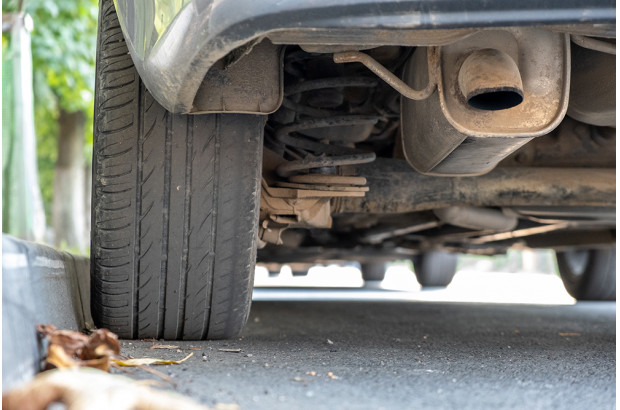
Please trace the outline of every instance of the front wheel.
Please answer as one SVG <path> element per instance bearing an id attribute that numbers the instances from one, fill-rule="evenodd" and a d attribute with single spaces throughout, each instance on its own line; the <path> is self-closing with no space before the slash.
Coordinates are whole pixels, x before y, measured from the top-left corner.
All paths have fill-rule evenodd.
<path id="1" fill-rule="evenodd" d="M 414 268 L 414 272 L 418 281 L 422 287 L 445 287 L 450 284 L 456 272 L 457 262 L 457 254 L 440 251 L 430 251 L 414 256 L 412 260 Z"/>
<path id="2" fill-rule="evenodd" d="M 106 0 L 101 3 L 96 73 L 91 248 L 91 307 L 96 326 L 109 328 L 123 338 L 210 339 L 230 338 L 239 334 L 249 314 L 256 254 L 264 117 L 248 115 L 174 115 L 164 109 L 153 99 L 140 80 L 128 53 L 112 2 Z"/>
<path id="3" fill-rule="evenodd" d="M 571 296 L 578 300 L 616 300 L 616 253 L 614 248 L 606 249 L 574 250 L 560 252 L 556 252 L 556 257 L 561 278 L 566 289 Z"/>

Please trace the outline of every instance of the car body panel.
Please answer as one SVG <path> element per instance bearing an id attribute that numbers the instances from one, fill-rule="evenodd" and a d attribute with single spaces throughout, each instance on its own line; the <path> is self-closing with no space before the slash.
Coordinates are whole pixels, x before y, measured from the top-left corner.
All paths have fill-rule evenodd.
<path id="1" fill-rule="evenodd" d="M 236 48 L 279 31 L 294 30 L 322 33 L 320 40 L 340 44 L 325 34 L 325 30 L 348 30 L 362 41 L 378 30 L 417 30 L 526 25 L 605 24 L 615 24 L 615 2 L 608 0 L 585 1 L 581 0 L 500 0 L 496 1 L 426 0 L 405 1 L 389 0 L 189 0 L 152 0 L 148 1 L 114 0 L 120 22 L 136 67 L 148 90 L 169 111 L 180 113 L 191 113 L 194 98 L 206 73 L 215 62 Z"/>

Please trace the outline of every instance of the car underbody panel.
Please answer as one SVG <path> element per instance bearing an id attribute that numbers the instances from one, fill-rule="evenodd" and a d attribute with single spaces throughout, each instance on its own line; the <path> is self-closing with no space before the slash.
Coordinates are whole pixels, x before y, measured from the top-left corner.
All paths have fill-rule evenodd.
<path id="1" fill-rule="evenodd" d="M 201 0 L 185 0 L 181 2 L 135 2 L 131 0 L 114 0 L 120 23 L 128 43 L 128 47 L 140 76 L 153 96 L 169 111 L 177 113 L 200 112 L 194 106 L 194 101 L 207 72 L 221 59 L 228 57 L 229 64 L 247 53 L 253 45 L 268 37 L 274 44 L 294 44 L 316 49 L 346 50 L 390 45 L 411 46 L 446 44 L 470 34 L 481 28 L 523 26 L 547 26 L 554 31 L 615 38 L 615 2 L 608 0 L 487 1 L 389 0 L 322 0 L 318 1 L 234 0 L 223 1 Z M 261 67 L 255 67 L 255 73 L 261 72 Z"/>

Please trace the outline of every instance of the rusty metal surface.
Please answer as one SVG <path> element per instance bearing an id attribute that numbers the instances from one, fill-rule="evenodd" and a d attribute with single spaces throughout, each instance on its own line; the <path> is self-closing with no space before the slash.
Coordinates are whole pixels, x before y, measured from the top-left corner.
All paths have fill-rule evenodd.
<path id="1" fill-rule="evenodd" d="M 509 136 L 532 137 L 546 134 L 557 126 L 566 112 L 570 74 L 570 53 L 568 36 L 537 28 L 515 28 L 503 30 L 491 30 L 479 32 L 460 41 L 441 48 L 441 75 L 439 79 L 439 94 L 445 115 L 452 126 L 460 132 L 470 136 L 482 137 Z M 493 111 L 474 110 L 462 103 L 462 95 L 457 86 L 459 68 L 470 51 L 484 48 L 494 48 L 504 51 L 517 63 L 522 77 L 524 97 L 523 103 L 509 110 Z"/>
<path id="2" fill-rule="evenodd" d="M 355 185 L 362 186 L 367 184 L 366 178 L 362 177 L 341 176 L 337 175 L 308 174 L 307 174 L 305 175 L 295 175 L 288 177 L 288 180 L 292 182 L 301 183 L 323 184 L 330 185 Z"/>
<path id="3" fill-rule="evenodd" d="M 506 53 L 496 49 L 487 48 L 474 51 L 465 59 L 458 73 L 458 86 L 470 107 L 486 110 L 499 110 L 511 108 L 523 102 L 523 86 L 519 70 L 514 60 Z"/>
<path id="4" fill-rule="evenodd" d="M 571 40 L 575 43 L 584 48 L 592 50 L 615 55 L 616 53 L 616 46 L 615 42 L 611 43 L 606 41 L 584 36 L 575 34 L 571 34 Z"/>
<path id="5" fill-rule="evenodd" d="M 571 86 L 569 103 L 567 115 L 580 121 L 594 125 L 615 127 L 616 123 L 616 56 L 584 48 L 579 45 L 573 44 L 571 48 Z"/>
<path id="6" fill-rule="evenodd" d="M 366 192 L 370 189 L 366 186 L 354 186 L 332 185 L 327 185 L 323 183 L 313 183 L 309 184 L 286 182 L 277 182 L 277 186 L 287 188 L 306 190 L 328 191 L 333 193 L 334 196 L 341 196 L 340 193 L 355 192 Z"/>
<path id="7" fill-rule="evenodd" d="M 437 92 L 425 101 L 401 100 L 402 129 L 404 154 L 411 165 L 420 172 L 437 175 L 474 175 L 488 172 L 501 160 L 534 137 L 546 134 L 555 128 L 564 116 L 567 109 L 570 72 L 569 36 L 537 28 L 515 28 L 502 30 L 484 30 L 471 35 L 462 40 L 440 48 L 440 72 Z M 517 63 L 522 77 L 524 98 L 522 103 L 509 109 L 491 111 L 477 109 L 468 105 L 458 85 L 459 70 L 463 62 L 472 51 L 487 48 L 501 49 Z M 416 52 L 406 67 L 405 82 L 417 89 L 428 82 L 426 57 Z"/>
<path id="8" fill-rule="evenodd" d="M 534 139 L 501 162 L 500 167 L 512 166 L 543 167 L 574 167 L 614 168 L 616 164 L 616 129 L 608 127 L 593 127 L 570 118 L 566 117 L 562 123 L 550 134 Z"/>
<path id="9" fill-rule="evenodd" d="M 278 188 L 270 188 L 263 178 L 260 202 L 259 246 L 263 247 L 268 243 L 283 245 L 282 235 L 285 230 L 291 227 L 318 228 L 330 228 L 332 224 L 330 201 L 333 193 L 328 192 L 329 196 L 318 196 L 303 199 L 272 196 L 273 191 L 277 192 Z M 304 190 L 292 189 L 285 190 L 292 194 Z"/>
<path id="10" fill-rule="evenodd" d="M 365 198 L 343 198 L 334 202 L 338 213 L 401 213 L 435 209 L 452 206 L 525 206 L 529 205 L 548 206 L 616 206 L 616 168 L 522 168 L 513 167 L 497 168 L 491 172 L 477 177 L 436 177 L 424 175 L 411 170 L 405 161 L 397 160 L 378 159 L 373 163 L 355 167 L 355 175 L 367 177 L 370 189 Z"/>
<path id="11" fill-rule="evenodd" d="M 285 162 L 278 166 L 276 171 L 279 176 L 286 177 L 301 171 L 307 171 L 313 169 L 325 167 L 330 167 L 368 163 L 374 161 L 376 157 L 375 153 L 359 153 L 355 154 L 344 155 L 331 157 L 332 156 L 312 156 L 310 155 L 303 159 L 299 160 Z"/>
<path id="12" fill-rule="evenodd" d="M 200 86 L 195 97 L 190 113 L 196 114 L 229 112 L 234 113 L 268 114 L 278 110 L 283 98 L 283 88 L 282 61 L 283 47 L 273 45 L 269 40 L 264 40 L 258 44 L 249 46 L 236 55 L 232 53 L 219 61 L 210 68 Z"/>
<path id="13" fill-rule="evenodd" d="M 429 80 L 424 88 L 420 90 L 416 90 L 408 85 L 378 62 L 367 54 L 357 51 L 351 51 L 334 53 L 333 58 L 335 63 L 346 63 L 359 62 L 365 66 L 388 84 L 406 98 L 414 100 L 423 100 L 429 97 L 435 91 L 437 84 L 438 47 L 427 47 L 428 69 L 428 76 Z"/>
<path id="14" fill-rule="evenodd" d="M 456 226 L 476 230 L 490 230 L 498 232 L 502 232 L 512 230 L 517 226 L 518 220 L 518 216 L 514 211 L 512 213 L 494 209 L 482 207 L 449 207 L 435 210 L 434 213 L 439 219 L 445 223 Z"/>

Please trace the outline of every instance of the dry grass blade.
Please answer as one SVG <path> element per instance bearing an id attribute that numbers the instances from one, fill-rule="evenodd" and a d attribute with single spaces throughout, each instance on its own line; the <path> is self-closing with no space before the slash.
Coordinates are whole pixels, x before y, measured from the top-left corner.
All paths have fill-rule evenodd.
<path id="1" fill-rule="evenodd" d="M 178 349 L 179 347 L 180 346 L 172 345 L 154 345 L 150 347 L 149 350 L 158 349 Z"/>
<path id="2" fill-rule="evenodd" d="M 181 360 L 177 361 L 173 360 L 167 360 L 151 358 L 147 358 L 121 359 L 112 359 L 114 363 L 115 363 L 121 366 L 130 367 L 136 367 L 142 365 L 158 365 L 179 364 L 187 360 L 193 356 L 193 352 Z"/>

